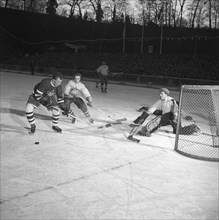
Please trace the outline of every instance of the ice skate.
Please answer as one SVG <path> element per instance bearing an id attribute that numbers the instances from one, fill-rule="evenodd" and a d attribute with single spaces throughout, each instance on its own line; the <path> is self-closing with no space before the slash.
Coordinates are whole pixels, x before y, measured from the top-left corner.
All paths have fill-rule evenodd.
<path id="1" fill-rule="evenodd" d="M 88 117 L 88 121 L 92 124 L 94 123 L 94 120 L 90 117 Z"/>
<path id="2" fill-rule="evenodd" d="M 139 143 L 140 141 L 140 140 L 133 137 L 133 135 L 130 135 L 126 138 L 129 140 L 133 142 Z"/>
<path id="3" fill-rule="evenodd" d="M 31 124 L 31 126 L 29 134 L 34 134 L 36 130 L 36 125 L 35 124 Z"/>
<path id="4" fill-rule="evenodd" d="M 57 126 L 52 126 L 52 129 L 58 133 L 62 133 L 62 129 Z"/>
<path id="5" fill-rule="evenodd" d="M 140 136 L 150 137 L 151 135 L 148 131 L 144 132 L 140 131 L 136 134 Z"/>
<path id="6" fill-rule="evenodd" d="M 77 119 L 72 117 L 72 123 L 75 124 L 76 120 Z"/>

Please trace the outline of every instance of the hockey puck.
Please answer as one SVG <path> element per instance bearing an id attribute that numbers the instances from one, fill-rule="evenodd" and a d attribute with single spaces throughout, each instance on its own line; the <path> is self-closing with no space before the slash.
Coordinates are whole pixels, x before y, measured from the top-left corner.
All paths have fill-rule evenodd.
<path id="1" fill-rule="evenodd" d="M 185 116 L 185 120 L 191 121 L 192 120 L 193 120 L 192 116 Z"/>
<path id="2" fill-rule="evenodd" d="M 39 142 L 35 142 L 34 144 L 39 144 Z"/>

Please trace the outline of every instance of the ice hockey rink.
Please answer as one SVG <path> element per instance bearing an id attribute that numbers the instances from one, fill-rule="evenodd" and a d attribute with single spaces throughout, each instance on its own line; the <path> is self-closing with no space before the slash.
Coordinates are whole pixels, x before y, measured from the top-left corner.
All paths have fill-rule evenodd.
<path id="1" fill-rule="evenodd" d="M 175 135 L 171 133 L 172 127 L 163 127 L 149 138 L 136 136 L 141 141 L 137 144 L 126 139 L 131 129 L 128 125 L 140 114 L 135 110 L 143 106 L 148 106 L 156 101 L 159 97 L 158 89 L 109 84 L 107 95 L 95 87 L 95 82 L 83 81 L 92 94 L 94 107 L 89 109 L 92 116 L 95 121 L 94 125 L 90 125 L 81 112 L 73 105 L 75 113 L 79 119 L 75 124 L 71 124 L 71 119 L 61 115 L 59 125 L 63 131 L 60 135 L 51 130 L 51 114 L 45 107 L 40 107 L 35 111 L 37 131 L 33 136 L 28 134 L 29 125 L 25 115 L 25 107 L 26 101 L 35 84 L 46 76 L 27 75 L 1 71 L 0 75 L 1 97 L 0 103 L 1 113 L 1 199 L 1 220 L 23 219 L 32 220 L 57 219 L 61 220 L 70 219 L 166 219 L 177 220 L 181 219 L 210 220 L 219 218 L 218 186 L 219 180 L 219 163 L 199 160 L 186 157 L 174 151 Z M 118 119 L 126 117 L 127 121 L 107 128 L 99 129 L 97 128 L 112 121 L 108 116 Z M 179 100 L 179 91 L 171 91 L 171 96 Z M 63 85 L 67 82 L 65 78 Z"/>

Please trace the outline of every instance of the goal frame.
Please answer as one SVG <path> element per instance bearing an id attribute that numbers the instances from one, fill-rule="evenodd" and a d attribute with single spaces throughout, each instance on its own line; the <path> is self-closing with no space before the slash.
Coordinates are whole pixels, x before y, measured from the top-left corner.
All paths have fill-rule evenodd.
<path id="1" fill-rule="evenodd" d="M 217 94 L 214 94 L 214 90 L 218 92 L 218 95 L 219 93 L 219 85 L 182 85 L 179 97 L 179 104 L 178 113 L 177 126 L 176 133 L 174 150 L 179 153 L 185 156 L 190 157 L 196 159 L 210 161 L 214 161 L 219 162 L 219 147 L 218 145 L 214 146 L 211 147 L 215 149 L 213 150 L 218 152 L 216 157 L 211 157 L 200 155 L 191 154 L 191 153 L 179 149 L 179 131 L 181 123 L 183 107 L 182 109 L 183 102 L 182 104 L 183 92 L 190 89 L 198 92 L 198 90 L 209 90 L 209 94 L 211 94 L 213 107 L 213 114 L 215 115 L 216 123 L 216 135 L 211 134 L 214 139 L 214 136 L 217 140 L 218 142 L 219 138 L 219 119 L 218 121 L 219 116 L 219 112 L 218 108 L 217 99 L 219 100 L 219 95 L 217 97 Z M 204 133 L 203 133 L 203 134 L 207 135 Z"/>

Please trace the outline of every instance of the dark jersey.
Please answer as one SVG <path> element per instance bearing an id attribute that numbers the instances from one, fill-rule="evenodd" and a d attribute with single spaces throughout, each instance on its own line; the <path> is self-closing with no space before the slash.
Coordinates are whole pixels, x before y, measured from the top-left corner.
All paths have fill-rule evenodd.
<path id="1" fill-rule="evenodd" d="M 34 87 L 33 94 L 34 98 L 38 101 L 40 101 L 40 99 L 46 96 L 51 97 L 57 96 L 57 103 L 60 104 L 64 102 L 62 91 L 62 86 L 60 85 L 57 87 L 56 88 L 53 84 L 52 86 L 51 79 L 49 78 L 45 78 L 47 79 L 44 79 Z"/>

